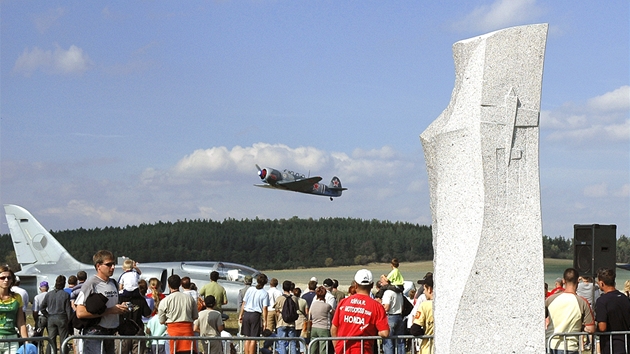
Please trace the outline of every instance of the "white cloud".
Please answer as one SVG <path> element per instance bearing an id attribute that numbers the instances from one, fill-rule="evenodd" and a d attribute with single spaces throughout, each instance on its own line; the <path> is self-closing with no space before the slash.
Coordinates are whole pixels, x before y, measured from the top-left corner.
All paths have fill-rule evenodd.
<path id="1" fill-rule="evenodd" d="M 161 63 L 150 56 L 151 50 L 159 45 L 157 41 L 152 41 L 147 44 L 140 47 L 131 53 L 130 57 L 127 61 L 116 63 L 112 65 L 102 67 L 103 71 L 111 75 L 120 76 L 127 76 L 133 74 L 141 73 L 147 71 L 159 69 L 161 67 Z"/>
<path id="2" fill-rule="evenodd" d="M 592 98 L 583 103 L 566 103 L 557 109 L 541 112 L 541 130 L 546 140 L 574 144 L 590 144 L 603 141 L 610 142 L 630 142 L 630 119 L 628 118 L 630 109 L 630 86 L 623 86 L 614 90 Z"/>
<path id="3" fill-rule="evenodd" d="M 311 147 L 302 147 L 292 148 L 282 144 L 257 143 L 250 147 L 235 146 L 230 150 L 224 146 L 195 151 L 177 162 L 173 169 L 174 174 L 185 176 L 204 174 L 209 175 L 214 173 L 230 171 L 244 174 L 248 174 L 255 170 L 255 165 L 279 169 L 289 169 L 304 173 L 323 169 L 330 170 L 334 169 L 338 166 L 343 165 L 349 160 L 348 156 L 342 153 L 330 153 Z"/>
<path id="4" fill-rule="evenodd" d="M 536 0 L 497 0 L 489 5 L 478 6 L 462 20 L 455 23 L 454 26 L 456 30 L 465 30 L 486 32 L 500 29 L 501 28 L 529 23 L 535 19 L 543 12 L 540 7 L 536 4 Z"/>
<path id="5" fill-rule="evenodd" d="M 56 74 L 63 75 L 83 73 L 94 65 L 88 55 L 84 53 L 82 49 L 72 44 L 66 51 L 56 44 L 55 50 L 44 50 L 34 46 L 30 51 L 27 47 L 22 54 L 17 59 L 13 69 L 14 72 L 22 74 L 26 76 L 30 76 L 39 69 L 46 74 Z"/>
<path id="6" fill-rule="evenodd" d="M 596 111 L 604 112 L 615 111 L 626 111 L 630 110 L 630 86 L 625 85 L 613 91 L 604 94 L 600 96 L 595 97 L 588 100 L 588 107 Z"/>
<path id="7" fill-rule="evenodd" d="M 230 149 L 223 146 L 197 150 L 181 159 L 171 168 L 164 170 L 146 169 L 140 177 L 141 183 L 150 188 L 163 189 L 178 185 L 195 184 L 202 184 L 218 188 L 245 183 L 258 183 L 255 165 L 281 170 L 287 169 L 310 176 L 320 175 L 327 181 L 334 176 L 339 176 L 344 186 L 352 184 L 354 192 L 366 187 L 368 191 L 377 191 L 375 197 L 379 199 L 390 197 L 397 193 L 416 193 L 424 189 L 422 181 L 416 181 L 421 166 L 417 162 L 406 160 L 402 154 L 387 146 L 368 151 L 358 149 L 353 152 L 352 157 L 340 152 L 330 152 L 311 147 L 300 147 L 294 148 L 281 144 L 256 143 L 249 147 L 236 146 Z"/>
<path id="8" fill-rule="evenodd" d="M 374 149 L 367 151 L 359 148 L 355 149 L 352 153 L 352 158 L 365 158 L 386 159 L 390 159 L 397 158 L 397 153 L 391 146 L 385 146 L 379 149 Z"/>
<path id="9" fill-rule="evenodd" d="M 107 208 L 95 206 L 91 203 L 80 200 L 71 200 L 64 206 L 44 209 L 43 213 L 63 218 L 67 215 L 81 216 L 86 218 L 93 219 L 108 223 L 115 223 L 119 225 L 142 223 L 142 219 L 125 212 L 120 212 L 115 208 Z"/>
<path id="10" fill-rule="evenodd" d="M 65 15 L 66 11 L 63 7 L 59 7 L 57 8 L 48 10 L 47 12 L 37 15 L 33 17 L 33 21 L 38 31 L 43 34 L 51 27 L 57 23 L 59 19 Z"/>
<path id="11" fill-rule="evenodd" d="M 428 188 L 426 180 L 422 179 L 415 179 L 417 180 L 412 180 L 410 184 L 408 185 L 407 190 L 408 192 L 417 193 L 421 193 L 429 190 L 428 189 Z"/>
<path id="12" fill-rule="evenodd" d="M 618 124 L 614 124 L 606 126 L 601 124 L 587 126 L 579 129 L 567 129 L 550 133 L 547 137 L 550 141 L 560 142 L 564 141 L 576 143 L 588 141 L 605 141 L 609 142 L 620 141 L 626 141 L 630 140 L 630 121 L 626 120 L 625 122 Z"/>
<path id="13" fill-rule="evenodd" d="M 597 198 L 604 197 L 608 195 L 608 188 L 607 183 L 603 182 L 602 183 L 588 186 L 587 185 L 584 189 L 584 195 L 588 197 L 593 197 Z"/>

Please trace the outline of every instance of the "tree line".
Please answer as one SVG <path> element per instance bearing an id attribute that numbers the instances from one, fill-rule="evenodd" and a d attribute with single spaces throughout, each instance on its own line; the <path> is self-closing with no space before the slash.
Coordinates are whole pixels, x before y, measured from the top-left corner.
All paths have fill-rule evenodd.
<path id="1" fill-rule="evenodd" d="M 141 263 L 150 262 L 210 260 L 240 263 L 259 269 L 286 269 L 358 265 L 374 262 L 389 262 L 394 256 L 402 262 L 413 262 L 433 259 L 431 227 L 412 223 L 342 218 L 301 219 L 294 217 L 290 219 L 253 219 L 216 221 L 204 219 L 163 222 L 133 226 L 67 230 L 51 232 L 70 254 L 81 262 L 90 263 L 92 255 L 99 249 L 110 249 L 116 256 L 127 256 Z M 573 240 L 559 236 L 554 238 L 542 236 L 544 258 L 573 259 Z M 9 234 L 0 236 L 0 259 L 13 266 L 17 265 Z M 630 239 L 622 235 L 617 241 L 617 262 L 630 262 Z"/>
<path id="2" fill-rule="evenodd" d="M 51 232 L 70 254 L 81 262 L 90 263 L 92 255 L 99 249 L 108 249 L 118 256 L 127 256 L 141 263 L 151 262 L 209 260 L 239 263 L 259 269 L 286 269 L 365 264 L 372 262 L 388 262 L 395 256 L 402 262 L 429 260 L 433 258 L 431 227 L 410 223 L 344 218 L 301 219 L 294 217 L 290 219 L 271 220 L 258 218 L 241 220 L 227 219 L 222 221 L 204 220 L 188 220 L 131 226 L 68 230 Z M 0 237 L 0 259 L 14 258 L 10 237 Z"/>

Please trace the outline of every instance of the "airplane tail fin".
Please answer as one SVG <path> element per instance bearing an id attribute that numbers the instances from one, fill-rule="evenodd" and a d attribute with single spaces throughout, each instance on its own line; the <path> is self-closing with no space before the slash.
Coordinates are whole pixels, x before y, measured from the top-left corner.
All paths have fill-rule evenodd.
<path id="1" fill-rule="evenodd" d="M 70 269 L 74 269 L 82 264 L 72 257 L 67 251 L 26 209 L 16 205 L 5 204 L 4 209 L 17 259 L 23 270 L 25 266 L 37 264 L 49 264 L 66 265 Z"/>
<path id="2" fill-rule="evenodd" d="M 343 190 L 347 190 L 347 188 L 343 188 L 340 180 L 338 177 L 334 176 L 331 180 L 330 184 L 329 184 L 328 188 L 333 191 L 338 191 L 340 195 Z"/>

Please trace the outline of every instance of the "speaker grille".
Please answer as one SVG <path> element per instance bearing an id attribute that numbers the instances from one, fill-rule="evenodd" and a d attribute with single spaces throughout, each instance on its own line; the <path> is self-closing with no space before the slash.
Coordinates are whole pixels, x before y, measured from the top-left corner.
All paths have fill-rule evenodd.
<path id="1" fill-rule="evenodd" d="M 591 272 L 591 266 L 592 248 L 589 244 L 589 246 L 577 246 L 576 259 L 574 266 L 580 274 L 585 274 Z"/>
<path id="2" fill-rule="evenodd" d="M 595 224 L 591 225 L 574 225 L 574 258 L 573 266 L 581 275 L 594 277 L 599 268 L 609 268 L 614 269 L 616 265 L 616 225 L 604 225 Z"/>

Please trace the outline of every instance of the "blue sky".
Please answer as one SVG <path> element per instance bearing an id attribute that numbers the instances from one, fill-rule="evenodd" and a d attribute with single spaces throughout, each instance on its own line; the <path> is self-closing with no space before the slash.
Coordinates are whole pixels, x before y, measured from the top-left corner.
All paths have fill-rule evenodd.
<path id="1" fill-rule="evenodd" d="M 540 142 L 540 164 L 543 234 L 572 236 L 574 224 L 618 224 L 618 234 L 630 235 L 630 6 L 627 0 L 593 2 L 514 0 L 478 1 L 355 2 L 231 1 L 28 2 L 5 0 L 0 3 L 1 44 L 0 200 L 27 208 L 50 230 L 113 226 L 182 219 L 350 217 L 431 224 L 426 170 L 419 135 L 447 107 L 454 84 L 453 43 L 505 27 L 534 23 L 550 23 L 543 78 Z M 349 190 L 332 203 L 326 198 L 259 188 L 255 164 L 322 176 L 326 182 L 336 174 Z"/>

